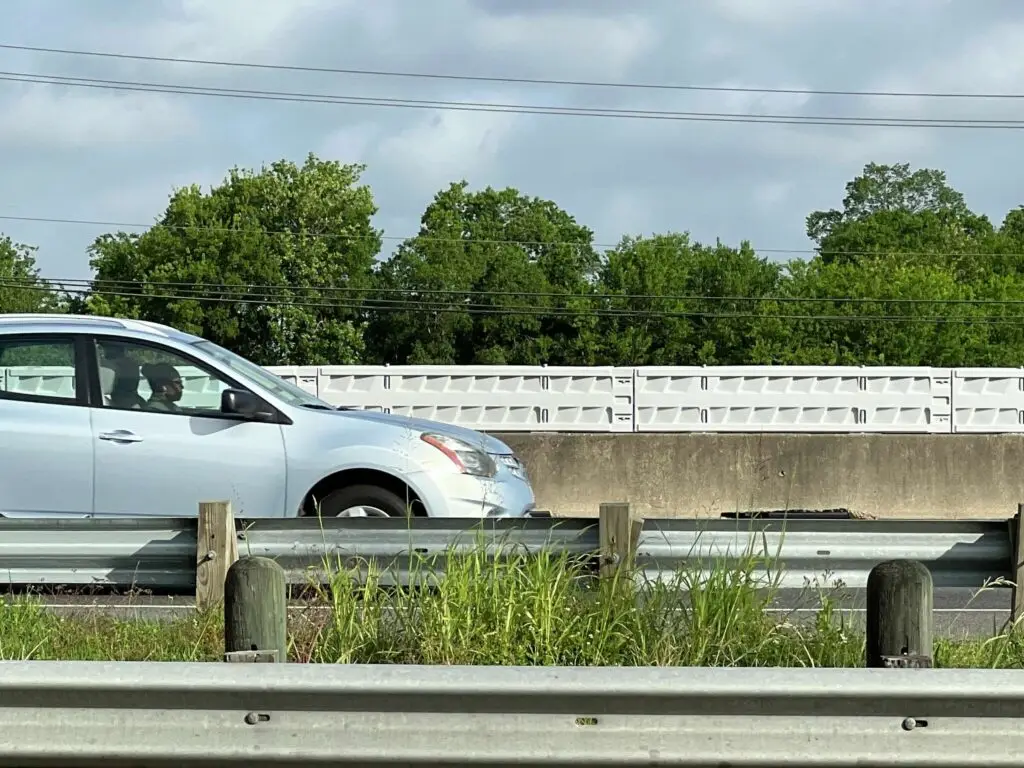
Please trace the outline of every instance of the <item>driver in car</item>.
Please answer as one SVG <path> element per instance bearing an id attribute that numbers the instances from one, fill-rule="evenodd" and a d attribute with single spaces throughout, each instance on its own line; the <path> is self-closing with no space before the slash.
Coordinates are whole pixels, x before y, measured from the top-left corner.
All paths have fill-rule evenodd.
<path id="1" fill-rule="evenodd" d="M 145 406 L 146 410 L 170 412 L 180 412 L 181 408 L 177 405 L 183 395 L 183 383 L 180 375 L 175 367 L 167 363 L 152 363 L 142 365 L 142 372 L 149 384 L 152 394 Z"/>

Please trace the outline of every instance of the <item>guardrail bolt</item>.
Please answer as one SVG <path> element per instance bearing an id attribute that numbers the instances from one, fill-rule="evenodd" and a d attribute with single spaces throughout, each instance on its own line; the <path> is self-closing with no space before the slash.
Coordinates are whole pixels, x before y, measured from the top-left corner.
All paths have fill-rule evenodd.
<path id="1" fill-rule="evenodd" d="M 917 722 L 915 718 L 908 717 L 903 720 L 901 725 L 904 731 L 909 731 L 914 730 L 916 726 Z"/>

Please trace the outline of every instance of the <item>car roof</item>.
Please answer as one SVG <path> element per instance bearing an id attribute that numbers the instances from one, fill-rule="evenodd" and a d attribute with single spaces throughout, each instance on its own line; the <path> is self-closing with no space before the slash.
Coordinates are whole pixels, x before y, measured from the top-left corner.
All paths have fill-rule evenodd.
<path id="1" fill-rule="evenodd" d="M 172 327 L 147 321 L 112 317 L 68 314 L 53 314 L 11 313 L 0 315 L 0 335 L 28 333 L 96 333 L 104 335 L 113 332 L 136 336 L 145 336 L 169 339 L 189 344 L 202 338 L 178 330 Z"/>

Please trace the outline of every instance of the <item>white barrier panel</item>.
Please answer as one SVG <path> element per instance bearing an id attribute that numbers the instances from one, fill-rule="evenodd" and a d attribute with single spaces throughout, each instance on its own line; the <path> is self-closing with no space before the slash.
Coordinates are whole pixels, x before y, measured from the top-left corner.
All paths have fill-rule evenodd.
<path id="1" fill-rule="evenodd" d="M 0 369 L 0 390 L 23 394 L 56 397 L 71 398 L 75 397 L 75 378 L 74 369 L 69 366 L 21 366 L 12 368 Z"/>
<path id="2" fill-rule="evenodd" d="M 297 386 L 310 394 L 317 396 L 318 392 L 318 375 L 319 369 L 314 366 L 277 366 L 269 368 L 272 372 L 279 376 L 283 379 Z"/>
<path id="3" fill-rule="evenodd" d="M 633 431 L 633 382 L 631 369 L 564 367 L 469 366 L 456 368 L 445 366 L 331 366 L 319 368 L 318 397 L 333 405 L 375 410 L 456 424 L 482 430 L 547 431 L 589 431 L 608 432 Z"/>
<path id="4" fill-rule="evenodd" d="M 950 432 L 950 369 L 859 367 L 750 367 L 637 368 L 635 382 L 637 431 L 646 432 L 886 432 L 919 433 Z"/>
<path id="5" fill-rule="evenodd" d="M 431 419 L 489 431 L 608 432 L 983 433 L 1024 433 L 1024 369 L 752 366 L 734 367 L 690 367 L 368 366 L 270 367 L 271 371 L 331 404 Z M 74 371 L 67 366 L 0 368 L 0 390 L 71 397 L 75 387 Z M 197 369 L 182 368 L 186 407 L 217 408 L 222 388 Z M 142 380 L 138 394 L 149 397 L 148 385 Z"/>
<path id="6" fill-rule="evenodd" d="M 987 369 L 983 368 L 953 369 L 952 399 L 954 416 L 953 431 L 960 433 L 1024 433 L 1024 368 Z"/>
<path id="7" fill-rule="evenodd" d="M 73 369 L 67 366 L 57 367 L 31 367 L 25 366 L 0 369 L 0 381 L 4 390 L 26 394 L 72 398 L 75 394 L 75 377 Z M 220 403 L 220 393 L 225 387 L 218 381 L 214 381 L 205 373 L 198 368 L 182 366 L 178 369 L 182 379 L 184 391 L 180 406 L 188 408 L 218 408 Z M 144 400 L 150 398 L 151 390 L 145 378 L 141 376 L 138 393 Z"/>

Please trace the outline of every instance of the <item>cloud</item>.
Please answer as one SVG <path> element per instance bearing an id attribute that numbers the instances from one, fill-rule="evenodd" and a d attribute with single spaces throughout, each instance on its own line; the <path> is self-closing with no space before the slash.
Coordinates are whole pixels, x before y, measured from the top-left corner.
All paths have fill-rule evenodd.
<path id="1" fill-rule="evenodd" d="M 620 17 L 604 18 L 566 12 L 492 16 L 479 19 L 473 26 L 472 36 L 478 48 L 492 54 L 512 54 L 520 64 L 532 70 L 539 60 L 551 59 L 551 53 L 557 51 L 560 64 L 558 77 L 586 76 L 591 79 L 620 76 L 644 53 L 657 43 L 657 30 L 648 19 L 633 15 Z"/>
<path id="2" fill-rule="evenodd" d="M 0 111 L 0 142 L 23 147 L 54 148 L 92 148 L 100 146 L 113 147 L 126 144 L 159 144 L 188 135 L 197 128 L 196 119 L 178 102 L 157 94 L 117 94 L 68 91 L 52 86 L 38 86 L 9 97 Z"/>
<path id="3" fill-rule="evenodd" d="M 802 114 L 801 110 L 810 103 L 812 97 L 805 93 L 759 93 L 752 90 L 760 87 L 758 83 L 734 79 L 704 83 L 710 87 L 724 89 L 720 91 L 707 91 L 697 92 L 692 99 L 690 111 L 703 112 L 761 115 L 773 115 Z M 810 88 L 806 83 L 794 82 L 778 82 L 773 87 L 782 90 L 802 91 Z"/>
<path id="4" fill-rule="evenodd" d="M 840 204 L 844 184 L 870 162 L 903 162 L 944 169 L 973 206 L 998 221 L 1020 200 L 1017 132 L 850 126 L 798 126 L 588 118 L 187 98 L 148 94 L 116 94 L 0 84 L 0 157 L 8 183 L 0 189 L 0 209 L 12 214 L 149 221 L 160 214 L 174 185 L 220 180 L 230 166 L 256 167 L 283 157 L 301 163 L 310 150 L 345 163 L 360 162 L 381 211 L 376 221 L 392 236 L 415 233 L 422 210 L 437 190 L 464 177 L 475 187 L 512 185 L 528 194 L 550 198 L 593 229 L 598 242 L 616 242 L 623 233 L 690 230 L 702 242 L 749 240 L 768 248 L 808 248 L 803 225 L 807 212 Z M 1015 91 L 1024 75 L 1024 2 L 955 3 L 930 0 L 710 0 L 706 2 L 593 0 L 373 0 L 163 0 L 125 5 L 121 0 L 5 0 L 0 18 L 11 39 L 67 48 L 356 69 L 621 82 L 844 90 Z M 4 69 L 222 86 L 447 101 L 475 101 L 697 112 L 807 115 L 1019 118 L 1024 104 L 1014 101 L 872 98 L 463 82 L 443 79 L 366 77 L 0 53 Z M 66 277 L 87 274 L 84 250 L 96 232 L 71 226 L 22 227 L 6 221 L 2 229 L 16 239 L 38 244 L 42 268 Z"/>
<path id="5" fill-rule="evenodd" d="M 711 6 L 717 14 L 731 21 L 757 26 L 775 29 L 786 29 L 796 25 L 805 26 L 820 21 L 822 16 L 829 16 L 845 12 L 851 6 L 847 0 L 772 0 L 768 2 L 761 0 L 711 0 Z"/>
<path id="6" fill-rule="evenodd" d="M 887 72 L 873 81 L 869 90 L 881 92 L 1011 94 L 1020 92 L 1020 83 L 1024 76 L 1024 49 L 1020 46 L 1024 35 L 1024 22 L 994 24 L 982 34 L 961 40 L 956 47 L 933 51 L 916 69 Z M 874 97 L 865 100 L 865 105 L 874 111 L 897 115 L 949 119 L 964 117 L 975 119 L 1021 119 L 1020 99 L 994 99 L 900 98 Z"/>
<path id="7" fill-rule="evenodd" d="M 327 135 L 318 148 L 318 154 L 324 157 L 337 160 L 343 163 L 362 163 L 372 149 L 379 130 L 372 122 L 361 122 L 345 125 L 338 128 Z"/>
<path id="8" fill-rule="evenodd" d="M 776 209 L 785 202 L 792 192 L 794 185 L 792 181 L 769 181 L 756 186 L 752 195 L 754 202 L 760 207 L 768 209 Z"/>
<path id="9" fill-rule="evenodd" d="M 292 50 L 298 47 L 297 33 L 301 32 L 304 24 L 312 23 L 319 15 L 331 10 L 346 10 L 352 3 L 345 0 L 235 0 L 178 0 L 171 5 L 175 13 L 141 28 L 141 40 L 147 49 L 173 56 L 227 60 L 238 60 L 256 56 L 262 59 L 266 53 Z"/>
<path id="10" fill-rule="evenodd" d="M 425 115 L 411 125 L 379 141 L 374 152 L 376 162 L 402 177 L 410 189 L 427 193 L 460 178 L 467 178 L 475 185 L 485 186 L 488 182 L 484 175 L 495 172 L 505 142 L 524 121 L 523 115 L 505 113 L 443 111 Z M 468 97 L 467 101 L 484 103 L 493 100 L 482 97 Z"/>
<path id="11" fill-rule="evenodd" d="M 126 180 L 124 184 L 106 189 L 94 197 L 83 201 L 76 213 L 89 218 L 110 220 L 127 224 L 146 224 L 154 221 L 162 216 L 171 196 L 175 191 L 197 183 L 205 190 L 223 183 L 225 174 L 223 170 L 189 166 L 175 171 L 158 179 L 150 177 Z"/>

